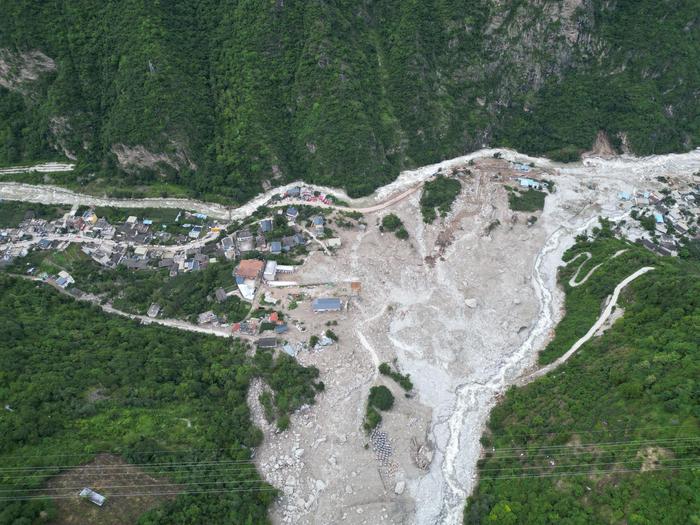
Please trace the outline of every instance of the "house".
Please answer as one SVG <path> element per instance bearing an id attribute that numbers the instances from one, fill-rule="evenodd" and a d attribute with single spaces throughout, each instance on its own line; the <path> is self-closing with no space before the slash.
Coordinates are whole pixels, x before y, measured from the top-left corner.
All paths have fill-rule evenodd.
<path id="1" fill-rule="evenodd" d="M 221 247 L 223 252 L 226 259 L 230 260 L 236 257 L 235 245 L 234 240 L 232 236 L 227 236 L 222 239 L 221 243 Z"/>
<path id="2" fill-rule="evenodd" d="M 280 241 L 274 241 L 270 243 L 270 252 L 273 254 L 280 254 L 282 250 L 282 245 Z"/>
<path id="3" fill-rule="evenodd" d="M 292 357 L 296 357 L 297 353 L 297 352 L 293 346 L 288 343 L 287 343 L 282 346 L 282 350 L 286 353 Z"/>
<path id="4" fill-rule="evenodd" d="M 121 259 L 120 263 L 121 261 L 125 265 L 127 269 L 136 270 L 140 270 L 148 268 L 148 262 L 142 259 L 126 258 L 128 259 Z"/>
<path id="5" fill-rule="evenodd" d="M 288 331 L 288 327 L 286 323 L 282 323 L 275 326 L 275 333 L 280 334 L 282 334 Z"/>
<path id="6" fill-rule="evenodd" d="M 259 222 L 261 232 L 266 233 L 268 233 L 272 231 L 273 227 L 273 223 L 272 219 L 267 218 L 260 221 Z"/>
<path id="7" fill-rule="evenodd" d="M 134 250 L 134 254 L 136 257 L 145 258 L 148 252 L 148 248 L 147 246 L 139 245 L 141 246 L 137 246 Z"/>
<path id="8" fill-rule="evenodd" d="M 95 504 L 101 507 L 106 502 L 106 497 L 101 495 L 98 493 L 87 487 L 85 487 L 80 491 L 79 496 L 86 499 Z"/>
<path id="9" fill-rule="evenodd" d="M 275 280 L 276 276 L 277 268 L 277 261 L 271 260 L 266 262 L 263 278 L 267 281 L 271 281 Z"/>
<path id="10" fill-rule="evenodd" d="M 256 259 L 247 259 L 240 262 L 235 271 L 235 276 L 245 279 L 255 280 L 259 278 L 265 266 L 263 261 Z"/>
<path id="11" fill-rule="evenodd" d="M 218 321 L 218 317 L 214 313 L 213 311 L 209 311 L 199 314 L 198 319 L 198 324 L 208 324 L 213 323 Z"/>
<path id="12" fill-rule="evenodd" d="M 301 192 L 301 188 L 299 187 L 291 187 L 293 188 L 289 188 L 286 192 L 286 196 L 294 198 L 299 197 L 299 196 Z"/>
<path id="13" fill-rule="evenodd" d="M 521 187 L 526 187 L 526 188 L 538 190 L 542 188 L 542 184 L 539 182 L 529 178 L 520 178 L 516 179 L 519 181 Z"/>
<path id="14" fill-rule="evenodd" d="M 273 337 L 268 337 L 264 338 L 259 338 L 256 343 L 257 348 L 272 349 L 277 347 L 277 339 Z"/>
<path id="15" fill-rule="evenodd" d="M 195 239 L 199 238 L 200 235 L 202 231 L 202 226 L 197 225 L 193 227 L 190 231 L 188 235 L 190 238 Z"/>
<path id="16" fill-rule="evenodd" d="M 215 297 L 217 301 L 221 303 L 222 302 L 226 301 L 227 297 L 228 297 L 226 291 L 222 288 L 220 287 L 216 289 L 215 293 Z"/>
<path id="17" fill-rule="evenodd" d="M 338 298 L 316 298 L 312 303 L 312 308 L 315 313 L 340 311 L 343 305 L 341 300 Z"/>
<path id="18" fill-rule="evenodd" d="M 629 201 L 632 199 L 632 195 L 629 193 L 623 191 L 618 193 L 618 199 L 622 201 Z"/>
<path id="19" fill-rule="evenodd" d="M 93 225 L 97 223 L 98 219 L 97 215 L 91 210 L 87 210 L 89 211 L 84 212 L 82 216 L 82 217 L 85 222 Z"/>
<path id="20" fill-rule="evenodd" d="M 129 216 L 127 219 L 125 224 L 132 228 L 136 225 L 137 221 L 138 220 L 136 216 Z"/>
<path id="21" fill-rule="evenodd" d="M 39 249 L 44 250 L 50 249 L 52 245 L 52 242 L 48 239 L 41 239 L 38 244 Z"/>
<path id="22" fill-rule="evenodd" d="M 236 235 L 236 239 L 238 248 L 241 252 L 252 251 L 254 248 L 254 237 L 248 229 L 239 231 Z"/>
<path id="23" fill-rule="evenodd" d="M 297 218 L 299 213 L 296 207 L 291 206 L 287 208 L 286 213 L 287 218 L 291 221 L 295 221 Z"/>
<path id="24" fill-rule="evenodd" d="M 312 221 L 315 235 L 319 236 L 323 236 L 325 231 L 324 226 L 325 221 L 323 215 L 318 215 L 313 217 Z"/>
<path id="25" fill-rule="evenodd" d="M 161 308 L 159 304 L 155 303 L 152 303 L 149 308 L 147 312 L 148 317 L 153 318 L 157 317 L 159 313 Z"/>

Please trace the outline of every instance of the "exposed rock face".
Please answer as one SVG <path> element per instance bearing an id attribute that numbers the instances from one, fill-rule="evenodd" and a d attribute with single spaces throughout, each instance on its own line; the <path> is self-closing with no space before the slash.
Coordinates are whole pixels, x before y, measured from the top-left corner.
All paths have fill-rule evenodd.
<path id="1" fill-rule="evenodd" d="M 54 60 L 37 50 L 21 52 L 14 52 L 5 48 L 0 48 L 0 86 L 11 90 L 22 91 L 25 84 L 29 83 L 38 79 L 41 74 L 47 72 L 55 70 L 56 66 Z"/>
<path id="2" fill-rule="evenodd" d="M 196 169 L 196 165 L 189 159 L 185 151 L 179 146 L 175 145 L 176 151 L 172 154 L 151 152 L 142 145 L 132 146 L 128 146 L 124 144 L 114 144 L 111 150 L 116 156 L 119 164 L 126 172 L 142 168 L 158 169 L 166 165 L 178 170 L 184 167 L 188 167 L 191 169 Z"/>

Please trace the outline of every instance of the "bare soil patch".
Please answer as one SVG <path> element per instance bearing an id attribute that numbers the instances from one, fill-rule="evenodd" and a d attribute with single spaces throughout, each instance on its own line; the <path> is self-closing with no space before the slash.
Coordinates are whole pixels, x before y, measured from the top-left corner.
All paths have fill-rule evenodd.
<path id="1" fill-rule="evenodd" d="M 57 509 L 57 518 L 53 521 L 53 525 L 120 525 L 136 523 L 139 516 L 148 510 L 161 504 L 176 495 L 158 495 L 164 492 L 174 493 L 183 489 L 176 486 L 161 486 L 172 482 L 164 478 L 155 478 L 137 467 L 129 464 L 117 456 L 109 454 L 100 454 L 90 463 L 68 470 L 50 479 L 46 485 L 48 492 L 68 497 L 54 498 Z M 89 487 L 108 499 L 101 508 L 78 495 L 82 487 Z M 118 496 L 122 494 L 139 494 L 134 496 Z"/>

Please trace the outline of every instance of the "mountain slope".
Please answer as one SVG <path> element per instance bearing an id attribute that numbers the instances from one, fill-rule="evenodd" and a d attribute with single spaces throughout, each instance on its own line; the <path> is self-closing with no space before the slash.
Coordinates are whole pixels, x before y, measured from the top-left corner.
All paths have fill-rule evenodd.
<path id="1" fill-rule="evenodd" d="M 621 265 L 626 263 L 628 274 L 651 261 L 655 269 L 631 284 L 623 293 L 618 308 L 624 308 L 624 315 L 602 335 L 589 341 L 566 364 L 525 387 L 511 389 L 493 411 L 482 441 L 486 451 L 479 465 L 479 483 L 465 510 L 464 524 L 599 524 L 603 523 L 672 524 L 700 522 L 700 472 L 698 468 L 698 441 L 700 434 L 700 356 L 697 345 L 700 337 L 699 291 L 700 262 L 654 256 L 643 248 L 612 238 L 600 238 L 592 242 L 579 242 L 567 255 L 591 251 L 593 261 L 603 261 L 602 265 L 581 288 L 565 287 L 569 297 L 575 289 L 581 306 L 569 305 L 566 316 L 557 329 L 564 328 L 563 337 L 581 336 L 591 325 L 587 310 L 597 317 L 602 294 L 616 284 Z M 555 338 L 543 355 L 546 362 L 562 345 Z M 559 280 L 566 284 L 579 264 L 562 269 Z M 610 255 L 620 249 L 627 250 L 620 258 L 610 259 Z"/>
<path id="2" fill-rule="evenodd" d="M 55 150 L 79 157 L 84 173 L 94 172 L 132 184 L 175 183 L 195 193 L 240 201 L 259 191 L 263 182 L 275 183 L 297 178 L 344 187 L 353 195 L 365 194 L 392 179 L 403 168 L 428 163 L 489 144 L 566 159 L 591 146 L 599 130 L 606 131 L 615 146 L 643 154 L 689 149 L 700 144 L 699 72 L 700 26 L 695 0 L 612 2 L 600 0 L 388 0 L 384 2 L 221 0 L 157 2 L 72 0 L 61 4 L 0 0 L 2 11 L 8 14 L 0 23 L 0 163 L 9 164 L 53 155 Z M 17 81 L 18 62 L 39 51 L 55 65 L 41 70 L 31 80 Z"/>

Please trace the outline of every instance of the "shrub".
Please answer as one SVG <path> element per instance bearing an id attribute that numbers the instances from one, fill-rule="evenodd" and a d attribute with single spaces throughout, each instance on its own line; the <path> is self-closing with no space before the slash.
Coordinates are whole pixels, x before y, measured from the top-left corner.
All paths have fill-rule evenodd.
<path id="1" fill-rule="evenodd" d="M 394 397 L 390 390 L 386 386 L 380 385 L 380 386 L 371 387 L 368 401 L 368 405 L 384 411 L 389 410 L 393 407 L 394 401 Z"/>

